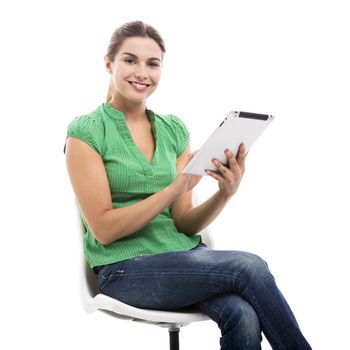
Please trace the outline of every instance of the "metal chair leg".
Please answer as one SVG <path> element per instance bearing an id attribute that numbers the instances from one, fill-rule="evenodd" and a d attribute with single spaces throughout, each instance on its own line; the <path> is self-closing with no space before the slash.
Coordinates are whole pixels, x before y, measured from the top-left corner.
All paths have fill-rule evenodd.
<path id="1" fill-rule="evenodd" d="M 169 328 L 169 332 L 170 346 L 170 350 L 179 350 L 179 333 L 180 329 L 178 328 Z"/>

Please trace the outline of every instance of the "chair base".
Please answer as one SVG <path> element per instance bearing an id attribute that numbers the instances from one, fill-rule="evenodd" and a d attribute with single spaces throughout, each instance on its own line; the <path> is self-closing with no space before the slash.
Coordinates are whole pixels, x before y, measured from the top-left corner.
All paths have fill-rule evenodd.
<path id="1" fill-rule="evenodd" d="M 179 350 L 179 333 L 180 329 L 178 328 L 169 328 L 169 334 L 170 346 L 170 350 Z"/>

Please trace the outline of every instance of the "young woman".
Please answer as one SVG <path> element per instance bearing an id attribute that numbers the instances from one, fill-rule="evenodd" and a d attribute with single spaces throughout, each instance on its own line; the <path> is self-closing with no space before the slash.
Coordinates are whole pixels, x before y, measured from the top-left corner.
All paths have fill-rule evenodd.
<path id="1" fill-rule="evenodd" d="M 90 113 L 76 118 L 69 124 L 65 149 L 68 172 L 85 221 L 84 249 L 88 263 L 98 275 L 100 292 L 136 307 L 165 310 L 173 310 L 194 304 L 218 324 L 222 335 L 220 341 L 221 349 L 261 349 L 262 331 L 274 349 L 310 349 L 286 301 L 279 290 L 264 260 L 254 254 L 238 251 L 211 250 L 203 243 L 198 233 L 213 221 L 236 192 L 244 173 L 246 152 L 243 144 L 236 159 L 230 150 L 226 150 L 227 166 L 216 160 L 217 172 L 208 171 L 208 175 L 218 182 L 218 191 L 196 208 L 192 204 L 192 190 L 200 180 L 200 176 L 179 174 L 192 156 L 189 146 L 189 133 L 184 123 L 175 115 L 160 115 L 146 108 L 147 99 L 157 88 L 160 78 L 165 47 L 160 35 L 153 27 L 138 21 L 124 24 L 113 33 L 105 59 L 105 66 L 111 77 L 107 100 Z"/>

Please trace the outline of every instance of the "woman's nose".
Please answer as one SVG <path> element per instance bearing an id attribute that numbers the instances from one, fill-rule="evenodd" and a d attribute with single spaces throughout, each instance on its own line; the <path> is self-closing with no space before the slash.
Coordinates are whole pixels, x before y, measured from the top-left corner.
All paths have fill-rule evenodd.
<path id="1" fill-rule="evenodd" d="M 138 79 L 143 80 L 147 79 L 147 74 L 144 68 L 140 67 L 135 73 L 135 77 Z"/>
<path id="2" fill-rule="evenodd" d="M 144 80 L 147 79 L 147 74 L 144 72 L 139 72 L 135 74 L 135 77 L 140 80 Z"/>

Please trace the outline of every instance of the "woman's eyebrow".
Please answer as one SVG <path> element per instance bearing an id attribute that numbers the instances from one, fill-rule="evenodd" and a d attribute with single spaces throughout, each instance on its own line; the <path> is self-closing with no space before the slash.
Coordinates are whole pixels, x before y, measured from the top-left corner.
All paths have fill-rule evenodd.
<path id="1" fill-rule="evenodd" d="M 122 54 L 124 54 L 134 57 L 135 59 L 139 58 L 137 56 L 131 53 L 127 52 L 123 52 Z M 151 57 L 147 60 L 156 60 L 161 61 L 159 58 L 155 57 Z"/>

